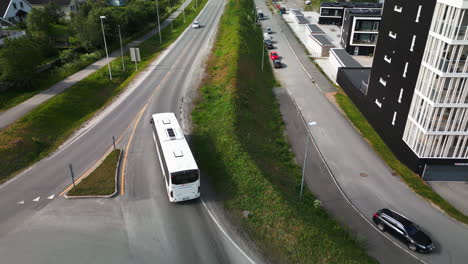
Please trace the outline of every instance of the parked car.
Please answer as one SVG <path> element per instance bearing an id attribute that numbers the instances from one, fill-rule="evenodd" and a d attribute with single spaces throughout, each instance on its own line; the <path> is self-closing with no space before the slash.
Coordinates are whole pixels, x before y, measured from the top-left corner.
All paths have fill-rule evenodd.
<path id="1" fill-rule="evenodd" d="M 195 20 L 192 24 L 192 28 L 200 28 L 200 26 L 199 21 Z"/>
<path id="2" fill-rule="evenodd" d="M 280 60 L 278 59 L 277 59 L 273 61 L 274 68 L 281 68 L 282 66 L 282 64 Z"/>
<path id="3" fill-rule="evenodd" d="M 272 37 L 270 36 L 271 35 L 265 32 L 263 36 L 264 36 L 264 40 L 272 40 Z"/>
<path id="4" fill-rule="evenodd" d="M 272 61 L 279 59 L 279 57 L 277 53 L 278 52 L 273 51 L 271 52 L 270 53 L 270 57 Z"/>
<path id="5" fill-rule="evenodd" d="M 265 29 L 265 32 L 269 34 L 272 34 L 273 33 L 272 29 L 268 27 L 268 28 Z"/>
<path id="6" fill-rule="evenodd" d="M 401 240 L 407 243 L 408 247 L 411 251 L 430 252 L 434 250 L 434 246 L 432 241 L 430 237 L 421 230 L 420 227 L 415 224 L 409 220 L 405 217 L 389 209 L 383 208 L 373 215 L 373 220 L 376 224 L 378 229 L 383 232 L 387 231 Z"/>
<path id="7" fill-rule="evenodd" d="M 265 47 L 268 49 L 272 49 L 274 48 L 273 44 L 271 40 L 264 40 Z"/>
<path id="8" fill-rule="evenodd" d="M 306 0 L 305 3 L 305 5 L 308 5 L 312 2 L 310 0 Z"/>

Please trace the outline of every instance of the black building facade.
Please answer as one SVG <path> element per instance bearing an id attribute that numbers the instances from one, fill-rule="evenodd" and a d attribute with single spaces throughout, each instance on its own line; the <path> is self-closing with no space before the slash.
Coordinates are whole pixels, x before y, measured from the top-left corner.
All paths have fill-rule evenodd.
<path id="1" fill-rule="evenodd" d="M 424 160 L 419 159 L 402 139 L 406 122 L 419 72 L 434 11 L 436 0 L 413 0 L 409 1 L 393 0 L 385 0 L 372 69 L 367 84 L 367 92 L 356 92 L 357 88 L 349 80 L 349 74 L 345 73 L 346 69 L 342 69 L 338 74 L 338 82 L 357 105 L 377 132 L 399 159 L 416 172 L 421 173 L 424 167 Z"/>

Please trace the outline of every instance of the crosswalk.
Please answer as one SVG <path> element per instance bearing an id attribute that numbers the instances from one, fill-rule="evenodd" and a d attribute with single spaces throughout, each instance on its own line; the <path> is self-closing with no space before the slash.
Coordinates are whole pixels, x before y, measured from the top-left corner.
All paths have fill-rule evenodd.
<path id="1" fill-rule="evenodd" d="M 31 200 L 33 202 L 39 202 L 41 200 L 41 196 L 39 196 Z M 51 195 L 46 198 L 49 200 L 55 200 L 53 199 L 57 196 L 54 194 Z M 25 200 L 22 200 L 17 203 L 20 205 L 24 205 L 26 203 Z"/>

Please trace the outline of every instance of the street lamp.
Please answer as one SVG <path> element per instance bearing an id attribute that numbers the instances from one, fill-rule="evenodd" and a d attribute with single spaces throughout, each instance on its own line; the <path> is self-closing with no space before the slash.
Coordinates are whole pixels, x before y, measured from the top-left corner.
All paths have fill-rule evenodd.
<path id="1" fill-rule="evenodd" d="M 307 139 L 306 148 L 304 156 L 304 160 L 302 173 L 302 177 L 300 193 L 300 199 L 302 199 L 303 189 L 305 173 L 305 169 L 307 158 L 308 149 L 309 143 L 309 135 L 308 131 L 309 127 L 316 126 L 317 124 L 317 122 L 309 122 L 307 128 Z"/>
<path id="2" fill-rule="evenodd" d="M 107 18 L 104 16 L 100 16 L 101 25 L 102 29 L 103 36 L 105 47 L 106 56 L 107 60 L 109 74 L 110 80 L 112 80 L 112 76 L 110 64 L 109 59 L 107 48 L 106 40 L 104 30 L 103 23 L 103 19 Z"/>

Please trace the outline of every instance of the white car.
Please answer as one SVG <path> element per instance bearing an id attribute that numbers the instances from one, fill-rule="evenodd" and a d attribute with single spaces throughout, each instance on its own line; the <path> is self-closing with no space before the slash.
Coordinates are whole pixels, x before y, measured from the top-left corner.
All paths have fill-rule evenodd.
<path id="1" fill-rule="evenodd" d="M 269 28 L 266 28 L 265 32 L 269 34 L 272 34 L 273 33 L 272 29 L 268 27 Z"/>
<path id="2" fill-rule="evenodd" d="M 200 28 L 200 26 L 199 21 L 195 20 L 192 24 L 192 28 Z"/>
<path id="3" fill-rule="evenodd" d="M 305 5 L 308 5 L 312 2 L 308 0 L 306 2 L 305 0 Z"/>

